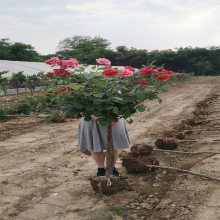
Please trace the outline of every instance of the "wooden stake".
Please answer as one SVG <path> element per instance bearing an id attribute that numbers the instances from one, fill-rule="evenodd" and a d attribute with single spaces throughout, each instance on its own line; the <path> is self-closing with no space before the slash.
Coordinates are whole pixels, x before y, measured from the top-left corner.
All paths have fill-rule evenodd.
<path id="1" fill-rule="evenodd" d="M 146 167 L 152 168 L 156 168 L 170 170 L 181 172 L 186 173 L 193 175 L 194 175 L 205 178 L 212 180 L 214 180 L 220 182 L 220 178 L 212 176 L 210 176 L 206 174 L 194 172 L 190 170 L 186 170 L 174 167 L 163 166 L 153 165 L 146 165 Z"/>

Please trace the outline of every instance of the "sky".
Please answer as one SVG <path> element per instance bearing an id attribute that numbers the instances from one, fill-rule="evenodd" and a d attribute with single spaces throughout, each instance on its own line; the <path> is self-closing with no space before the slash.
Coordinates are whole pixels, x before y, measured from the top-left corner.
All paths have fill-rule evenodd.
<path id="1" fill-rule="evenodd" d="M 97 36 L 110 40 L 112 49 L 122 45 L 139 49 L 155 50 L 172 49 L 183 47 L 199 47 L 220 46 L 220 0 L 0 0 L 0 38 L 8 38 L 13 42 L 20 42 L 32 45 L 36 51 L 42 54 L 55 53 L 59 42 L 67 37 L 71 37 L 75 35 L 88 36 L 94 37 Z"/>

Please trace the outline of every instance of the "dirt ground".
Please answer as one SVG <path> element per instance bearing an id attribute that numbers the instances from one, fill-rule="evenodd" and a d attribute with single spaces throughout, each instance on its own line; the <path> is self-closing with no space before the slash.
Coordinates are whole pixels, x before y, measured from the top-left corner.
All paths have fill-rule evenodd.
<path id="1" fill-rule="evenodd" d="M 57 124 L 43 122 L 43 118 L 31 117 L 22 117 L 0 123 L 0 220 L 112 220 L 126 220 L 139 219 L 162 220 L 220 220 L 220 182 L 209 180 L 196 176 L 164 170 L 159 170 L 155 173 L 137 174 L 128 174 L 118 159 L 117 166 L 122 175 L 126 175 L 131 189 L 123 191 L 113 196 L 105 196 L 101 194 L 95 194 L 90 185 L 88 177 L 96 175 L 96 165 L 90 156 L 77 151 L 77 130 L 78 120 L 70 118 L 67 122 Z M 134 123 L 127 126 L 132 143 L 144 143 L 153 145 L 156 139 L 166 130 L 171 130 L 183 120 L 192 117 L 192 113 L 196 108 L 196 104 L 205 99 L 207 95 L 216 94 L 215 99 L 208 105 L 209 114 L 202 118 L 208 123 L 195 126 L 194 131 L 187 134 L 184 140 L 179 142 L 177 150 L 186 151 L 210 151 L 220 152 L 220 114 L 220 77 L 198 77 L 187 80 L 183 83 L 171 88 L 168 93 L 161 94 L 164 103 L 149 102 L 150 111 L 138 114 L 133 117 Z M 160 165 L 174 166 L 206 174 L 220 178 L 220 154 L 206 154 L 184 155 L 154 152 L 153 154 L 160 161 Z M 212 130 L 206 128 L 217 128 Z"/>

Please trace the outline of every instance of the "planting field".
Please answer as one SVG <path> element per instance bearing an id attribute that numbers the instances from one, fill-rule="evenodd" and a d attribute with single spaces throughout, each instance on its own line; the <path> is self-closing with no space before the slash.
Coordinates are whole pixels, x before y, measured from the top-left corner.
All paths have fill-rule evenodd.
<path id="1" fill-rule="evenodd" d="M 64 123 L 46 123 L 42 117 L 32 116 L 30 117 L 17 117 L 0 123 L 0 220 L 98 220 L 123 219 L 130 220 L 134 219 L 169 220 L 216 220 L 220 219 L 220 182 L 184 173 L 161 169 L 147 173 L 128 173 L 119 160 L 117 163 L 120 173 L 128 178 L 129 189 L 112 196 L 105 196 L 100 193 L 95 195 L 88 179 L 96 174 L 96 165 L 90 156 L 76 150 L 77 138 L 77 131 L 78 119 L 69 119 Z M 220 77 L 196 77 L 170 88 L 169 92 L 161 94 L 162 104 L 148 101 L 151 111 L 137 114 L 133 118 L 135 122 L 127 126 L 132 144 L 143 143 L 153 146 L 156 140 L 176 133 L 184 135 L 181 140 L 175 139 L 178 145 L 177 151 L 196 152 L 201 151 L 220 152 Z M 171 166 L 186 169 L 216 177 L 220 180 L 220 154 L 209 153 L 191 154 L 169 153 L 153 151 L 152 156 L 158 159 L 161 166 Z M 122 152 L 121 157 L 127 154 Z M 5 101 L 3 96 L 0 101 Z"/>

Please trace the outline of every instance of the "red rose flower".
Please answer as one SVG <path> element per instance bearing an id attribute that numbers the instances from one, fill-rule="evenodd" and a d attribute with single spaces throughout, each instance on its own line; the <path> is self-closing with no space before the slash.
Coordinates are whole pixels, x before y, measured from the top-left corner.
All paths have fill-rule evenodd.
<path id="1" fill-rule="evenodd" d="M 162 81 L 166 80 L 171 76 L 168 74 L 159 74 L 156 76 L 158 80 Z"/>
<path id="2" fill-rule="evenodd" d="M 64 91 L 70 91 L 74 90 L 70 87 L 68 87 L 64 89 L 66 90 Z"/>
<path id="3" fill-rule="evenodd" d="M 47 72 L 47 77 L 52 77 L 53 75 L 52 71 L 51 73 L 50 71 L 48 74 Z"/>
<path id="4" fill-rule="evenodd" d="M 171 71 L 169 71 L 162 67 L 159 67 L 155 69 L 157 72 L 165 74 L 169 74 L 170 75 L 174 73 Z"/>
<path id="5" fill-rule="evenodd" d="M 110 68 L 103 70 L 102 73 L 105 77 L 110 78 L 118 75 L 118 70 L 113 68 Z"/>
<path id="6" fill-rule="evenodd" d="M 138 85 L 144 86 L 148 85 L 148 81 L 144 80 L 142 80 L 138 82 L 140 84 Z"/>
<path id="7" fill-rule="evenodd" d="M 141 68 L 139 73 L 141 74 L 139 75 L 147 76 L 148 75 L 152 75 L 150 74 L 154 73 L 154 69 L 152 68 L 146 67 L 142 67 L 144 68 Z"/>
<path id="8" fill-rule="evenodd" d="M 161 72 L 165 69 L 162 67 L 157 67 L 155 70 L 159 72 Z"/>
<path id="9" fill-rule="evenodd" d="M 173 72 L 171 71 L 166 70 L 166 68 L 165 70 L 164 68 L 162 72 L 169 75 L 173 74 Z"/>
<path id="10" fill-rule="evenodd" d="M 70 75 L 70 72 L 66 70 L 62 69 L 53 69 L 53 72 L 58 76 L 66 75 Z"/>
<path id="11" fill-rule="evenodd" d="M 61 60 L 56 64 L 59 65 L 62 69 L 66 69 L 67 68 L 67 64 L 65 60 Z"/>

